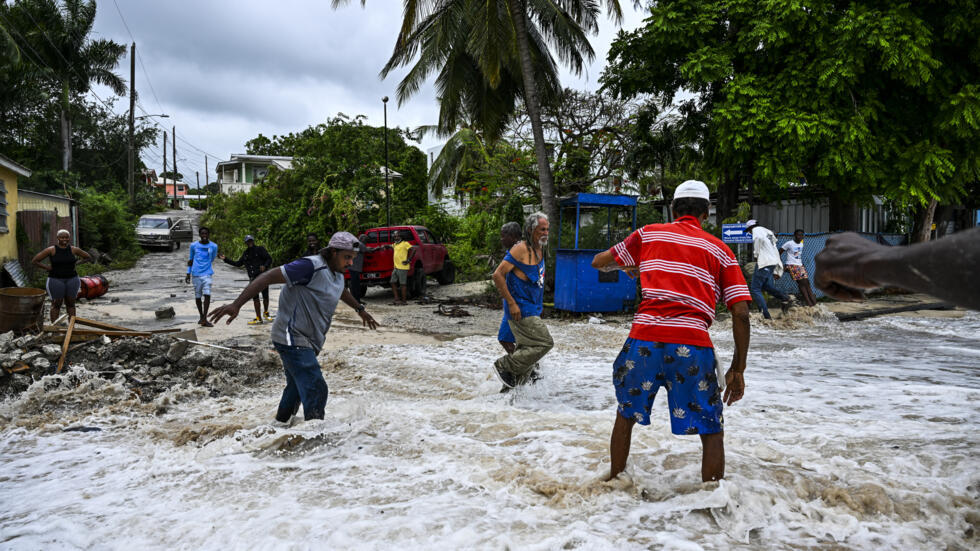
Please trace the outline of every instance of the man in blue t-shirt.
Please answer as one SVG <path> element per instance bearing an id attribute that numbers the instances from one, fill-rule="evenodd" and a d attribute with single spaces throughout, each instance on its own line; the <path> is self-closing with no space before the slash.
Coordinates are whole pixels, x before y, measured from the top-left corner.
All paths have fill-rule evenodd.
<path id="1" fill-rule="evenodd" d="M 229 324 L 238 315 L 240 308 L 270 284 L 286 284 L 279 296 L 278 313 L 271 330 L 272 343 L 282 361 L 286 382 L 276 415 L 276 422 L 288 425 L 302 403 L 305 419 L 323 419 L 329 391 L 316 358 L 323 345 L 338 303 L 342 301 L 357 312 L 364 326 L 376 329 L 377 323 L 362 304 L 358 303 L 344 284 L 344 272 L 349 269 L 360 247 L 360 242 L 349 232 L 336 232 L 331 238 L 327 246 L 314 255 L 304 257 L 277 268 L 265 271 L 251 282 L 233 303 L 218 308 L 209 316 L 212 323 L 227 315 Z"/>
<path id="2" fill-rule="evenodd" d="M 549 331 L 540 316 L 543 310 L 543 298 L 545 274 L 545 261 L 544 254 L 547 246 L 549 230 L 549 219 L 544 213 L 536 212 L 526 219 L 523 229 L 523 241 L 514 245 L 508 252 L 493 274 L 493 282 L 506 303 L 505 318 L 515 337 L 516 345 L 514 352 L 497 359 L 494 364 L 494 371 L 505 387 L 511 388 L 531 381 L 535 363 L 552 349 L 554 343 Z"/>
<path id="3" fill-rule="evenodd" d="M 217 244 L 209 240 L 209 228 L 202 226 L 199 230 L 200 241 L 191 244 L 189 248 L 189 258 L 187 264 L 187 273 L 185 277 L 185 284 L 193 281 L 196 303 L 200 316 L 198 324 L 205 327 L 213 327 L 207 318 L 211 294 L 211 286 L 213 271 L 212 264 L 218 254 L 218 248 Z"/>

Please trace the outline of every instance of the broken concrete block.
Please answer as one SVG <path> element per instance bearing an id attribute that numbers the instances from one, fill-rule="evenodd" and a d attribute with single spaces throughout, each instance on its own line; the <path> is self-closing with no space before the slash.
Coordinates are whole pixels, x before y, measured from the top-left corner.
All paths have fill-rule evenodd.
<path id="1" fill-rule="evenodd" d="M 52 344 L 46 344 L 42 346 L 41 351 L 48 359 L 52 359 L 59 358 L 61 354 L 61 349 L 58 345 Z"/>
<path id="2" fill-rule="evenodd" d="M 19 361 L 21 357 L 24 353 L 24 350 L 20 349 L 15 349 L 7 354 L 0 356 L 0 367 L 7 368 L 11 368 L 15 363 Z"/>
<path id="3" fill-rule="evenodd" d="M 33 359 L 31 363 L 32 367 L 39 369 L 43 369 L 45 370 L 50 368 L 53 362 L 42 356 L 40 356 Z"/>
<path id="4" fill-rule="evenodd" d="M 183 357 L 191 343 L 183 340 L 179 340 L 171 344 L 166 354 L 166 358 L 169 362 L 174 363 L 178 362 Z"/>
<path id="5" fill-rule="evenodd" d="M 34 358 L 42 356 L 42 352 L 37 350 L 31 351 L 25 353 L 21 355 L 20 360 L 25 363 L 30 363 Z M 59 355 L 60 357 L 60 350 Z"/>
<path id="6" fill-rule="evenodd" d="M 0 352 L 4 352 L 11 347 L 14 339 L 14 335 L 13 331 L 9 331 L 0 335 Z"/>
<path id="7" fill-rule="evenodd" d="M 255 368 L 264 371 L 272 371 L 282 369 L 282 364 L 279 355 L 274 350 L 268 349 L 260 349 L 252 355 L 252 362 Z"/>
<path id="8" fill-rule="evenodd" d="M 147 365 L 152 366 L 161 366 L 165 364 L 168 359 L 164 356 L 158 356 L 151 359 L 147 362 Z"/>
<path id="9" fill-rule="evenodd" d="M 13 345 L 17 348 L 26 348 L 32 344 L 35 340 L 35 337 L 31 335 L 25 335 L 13 340 Z"/>
<path id="10" fill-rule="evenodd" d="M 177 364 L 181 369 L 196 369 L 200 367 L 211 367 L 213 357 L 213 353 L 207 348 L 199 346 L 195 346 L 180 359 Z"/>
<path id="11" fill-rule="evenodd" d="M 155 311 L 156 319 L 171 319 L 175 317 L 175 312 L 173 307 L 165 307 L 167 308 L 162 308 Z"/>

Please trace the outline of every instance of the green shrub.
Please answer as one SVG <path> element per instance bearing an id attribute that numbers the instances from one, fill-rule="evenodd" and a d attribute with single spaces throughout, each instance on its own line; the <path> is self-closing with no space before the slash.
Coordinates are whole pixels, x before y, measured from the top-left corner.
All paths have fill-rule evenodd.
<path id="1" fill-rule="evenodd" d="M 79 221 L 79 234 L 81 247 L 87 249 L 94 247 L 102 252 L 108 253 L 117 260 L 131 260 L 140 257 L 142 252 L 137 243 L 134 228 L 138 217 L 128 210 L 126 197 L 110 193 L 99 193 L 91 189 L 87 189 L 78 194 L 80 216 Z"/>

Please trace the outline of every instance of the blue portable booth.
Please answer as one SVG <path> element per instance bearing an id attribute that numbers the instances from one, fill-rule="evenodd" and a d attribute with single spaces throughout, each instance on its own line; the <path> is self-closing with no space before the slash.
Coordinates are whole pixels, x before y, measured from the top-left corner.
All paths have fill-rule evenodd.
<path id="1" fill-rule="evenodd" d="M 636 229 L 636 214 L 637 196 L 585 193 L 578 193 L 560 201 L 559 210 L 558 245 L 556 265 L 554 305 L 556 309 L 577 312 L 616 312 L 631 309 L 636 297 L 636 282 L 621 271 L 600 272 L 591 266 L 592 259 L 598 253 L 621 241 Z M 574 208 L 574 226 L 564 227 L 567 209 L 569 222 Z"/>

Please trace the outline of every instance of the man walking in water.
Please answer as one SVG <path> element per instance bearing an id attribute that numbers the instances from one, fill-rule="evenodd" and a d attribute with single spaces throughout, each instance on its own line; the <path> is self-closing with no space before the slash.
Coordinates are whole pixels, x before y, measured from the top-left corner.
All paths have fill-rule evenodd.
<path id="1" fill-rule="evenodd" d="M 493 274 L 493 281 L 506 303 L 505 318 L 515 337 L 516 345 L 514 352 L 497 359 L 494 364 L 494 371 L 505 387 L 511 388 L 530 382 L 535 363 L 553 348 L 553 340 L 546 326 L 540 317 L 543 310 L 543 298 L 545 274 L 545 251 L 548 243 L 549 225 L 548 217 L 543 212 L 536 212 L 526 219 L 523 230 L 523 241 L 512 246 Z"/>
<path id="2" fill-rule="evenodd" d="M 708 218 L 709 190 L 701 181 L 689 180 L 677 187 L 671 206 L 675 222 L 667 224 L 652 224 L 635 231 L 622 242 L 594 257 L 592 266 L 603 271 L 622 269 L 641 278 L 642 300 L 633 321 L 631 332 L 613 365 L 613 382 L 618 403 L 617 413 L 610 443 L 611 467 L 608 479 L 612 479 L 625 469 L 634 423 L 648 425 L 655 396 L 661 386 L 667 389 L 672 432 L 678 435 L 699 434 L 702 442 L 702 481 L 717 480 L 724 477 L 723 402 L 729 405 L 742 398 L 750 328 L 747 302 L 750 296 L 737 260 L 731 250 L 718 239 L 701 229 L 701 224 Z M 727 384 L 723 397 L 720 391 L 714 351 L 708 330 L 715 317 L 715 302 L 721 298 L 731 312 L 735 351 L 731 366 L 724 378 Z"/>
<path id="3" fill-rule="evenodd" d="M 803 264 L 802 258 L 804 234 L 804 229 L 795 230 L 793 239 L 786 242 L 781 246 L 781 251 L 786 253 L 785 269 L 797 284 L 801 294 L 803 301 L 806 305 L 811 307 L 816 305 L 816 300 L 808 278 L 807 271 Z"/>
<path id="4" fill-rule="evenodd" d="M 782 273 L 783 269 L 778 250 L 775 235 L 768 229 L 759 225 L 756 220 L 749 220 L 746 225 L 746 232 L 752 233 L 753 241 L 753 252 L 757 262 L 757 266 L 752 278 L 750 290 L 751 296 L 766 320 L 771 318 L 763 292 L 767 292 L 781 300 L 784 311 L 790 302 L 790 297 L 775 287 L 774 278 L 778 279 Z"/>
<path id="5" fill-rule="evenodd" d="M 280 294 L 278 313 L 271 330 L 272 343 L 282 360 L 286 382 L 276 416 L 277 422 L 288 423 L 302 403 L 305 420 L 324 418 L 324 410 L 328 395 L 328 387 L 323 378 L 317 356 L 322 347 L 338 303 L 342 301 L 358 313 L 364 325 L 376 330 L 377 324 L 345 287 L 344 273 L 351 265 L 361 243 L 349 232 L 337 232 L 331 238 L 326 248 L 318 254 L 301 258 L 280 267 L 265 272 L 251 282 L 233 303 L 220 307 L 210 314 L 213 323 L 227 315 L 229 324 L 237 316 L 241 307 L 270 284 L 286 284 Z"/>
<path id="6" fill-rule="evenodd" d="M 199 324 L 205 327 L 213 327 L 207 319 L 211 295 L 211 287 L 213 272 L 212 264 L 218 253 L 218 245 L 209 241 L 209 228 L 202 226 L 199 230 L 200 241 L 190 244 L 187 273 L 185 277 L 185 283 L 193 282 L 196 304 L 200 315 Z"/>
<path id="7" fill-rule="evenodd" d="M 502 300 L 502 306 L 503 310 L 502 319 L 498 333 L 498 341 L 508 354 L 512 354 L 516 347 L 515 343 L 516 341 L 515 337 L 509 326 L 507 313 L 508 307 L 506 300 Z M 508 251 L 521 240 L 521 225 L 517 222 L 508 222 L 502 226 L 500 233 L 500 238 L 503 250 Z"/>

